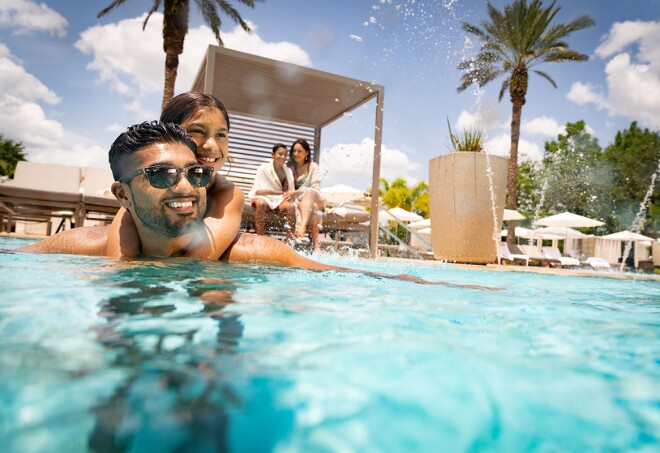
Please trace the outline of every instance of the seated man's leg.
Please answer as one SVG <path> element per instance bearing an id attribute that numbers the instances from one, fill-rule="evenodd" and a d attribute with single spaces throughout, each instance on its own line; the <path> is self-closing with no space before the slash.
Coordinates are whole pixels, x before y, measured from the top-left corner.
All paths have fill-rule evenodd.
<path id="1" fill-rule="evenodd" d="M 296 222 L 296 215 L 295 208 L 294 204 L 288 201 L 283 201 L 278 208 L 278 209 L 283 216 L 285 221 L 284 227 L 286 230 L 286 235 L 287 239 L 293 239 L 293 234 L 295 230 Z"/>
<path id="2" fill-rule="evenodd" d="M 268 209 L 268 204 L 265 200 L 257 198 L 253 201 L 253 205 L 255 209 L 255 224 L 256 234 L 261 235 L 265 234 L 266 210 Z"/>

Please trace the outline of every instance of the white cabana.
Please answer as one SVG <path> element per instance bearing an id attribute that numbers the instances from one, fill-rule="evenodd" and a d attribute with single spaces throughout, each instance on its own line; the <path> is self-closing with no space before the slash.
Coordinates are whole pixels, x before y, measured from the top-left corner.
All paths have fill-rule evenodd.
<path id="1" fill-rule="evenodd" d="M 595 255 L 605 259 L 612 264 L 619 264 L 619 261 L 623 259 L 623 255 L 625 250 L 625 243 L 632 242 L 634 255 L 634 264 L 637 268 L 639 260 L 644 261 L 649 259 L 650 255 L 648 246 L 642 244 L 648 241 L 654 241 L 654 239 L 635 232 L 625 230 L 619 232 L 603 236 L 598 238 L 595 245 Z"/>

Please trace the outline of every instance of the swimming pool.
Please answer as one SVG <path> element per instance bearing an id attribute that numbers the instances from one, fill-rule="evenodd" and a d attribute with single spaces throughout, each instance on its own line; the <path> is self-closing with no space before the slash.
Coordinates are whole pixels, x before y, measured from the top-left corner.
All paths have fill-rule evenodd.
<path id="1" fill-rule="evenodd" d="M 241 266 L 182 259 L 118 263 L 103 258 L 2 252 L 0 256 L 0 439 L 3 452 L 153 451 L 164 452 L 256 451 L 353 452 L 412 451 L 532 451 L 657 450 L 660 444 L 660 282 L 542 275 L 323 257 L 323 262 L 392 273 L 406 272 L 429 280 L 503 287 L 495 292 L 422 285 L 352 274 Z M 33 241 L 0 238 L 0 249 L 12 249 Z"/>

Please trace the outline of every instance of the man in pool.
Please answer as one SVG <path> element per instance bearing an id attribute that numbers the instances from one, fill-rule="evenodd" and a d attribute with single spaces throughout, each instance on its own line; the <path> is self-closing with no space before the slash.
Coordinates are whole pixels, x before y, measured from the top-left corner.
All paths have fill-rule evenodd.
<path id="1" fill-rule="evenodd" d="M 109 160 L 115 181 L 112 186 L 112 191 L 122 207 L 129 211 L 133 217 L 142 246 L 143 255 L 159 257 L 181 257 L 189 247 L 208 239 L 202 220 L 206 205 L 206 189 L 214 175 L 214 167 L 199 165 L 195 156 L 196 144 L 179 125 L 154 121 L 131 126 L 114 141 L 109 152 Z M 241 263 L 258 261 L 320 271 L 336 270 L 348 272 L 359 272 L 380 277 L 402 279 L 424 284 L 431 283 L 405 274 L 396 275 L 365 272 L 324 264 L 305 258 L 281 242 L 271 237 L 238 233 L 234 241 L 220 259 L 233 263 Z M 58 253 L 96 255 L 106 255 L 108 226 L 75 228 L 47 238 L 38 243 L 23 247 L 19 251 L 39 253 Z M 464 285 L 469 288 L 486 289 L 478 286 Z M 436 284 L 454 286 L 443 282 L 432 282 Z"/>

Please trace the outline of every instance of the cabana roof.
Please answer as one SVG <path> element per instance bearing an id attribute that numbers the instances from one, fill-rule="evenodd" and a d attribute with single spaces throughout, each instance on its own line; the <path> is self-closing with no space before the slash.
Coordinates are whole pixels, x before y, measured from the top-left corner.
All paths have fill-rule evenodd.
<path id="1" fill-rule="evenodd" d="M 373 98 L 384 90 L 382 86 L 290 63 L 282 62 L 213 45 L 209 46 L 193 84 L 192 90 L 212 94 L 220 98 L 230 112 L 261 119 L 289 123 L 317 128 L 321 128 Z"/>
<path id="2" fill-rule="evenodd" d="M 384 86 L 310 68 L 237 51 L 210 44 L 192 85 L 192 90 L 212 94 L 221 100 L 231 115 L 230 154 L 233 158 L 231 172 L 227 177 L 247 192 L 259 165 L 271 158 L 270 148 L 276 142 L 289 143 L 298 138 L 306 138 L 312 148 L 313 161 L 319 162 L 321 129 L 372 99 L 376 99 L 374 134 L 374 154 L 372 178 L 372 193 L 378 193 L 379 188 Z M 370 244 L 372 257 L 377 248 L 377 224 L 378 198 L 373 196 L 371 209 Z"/>

